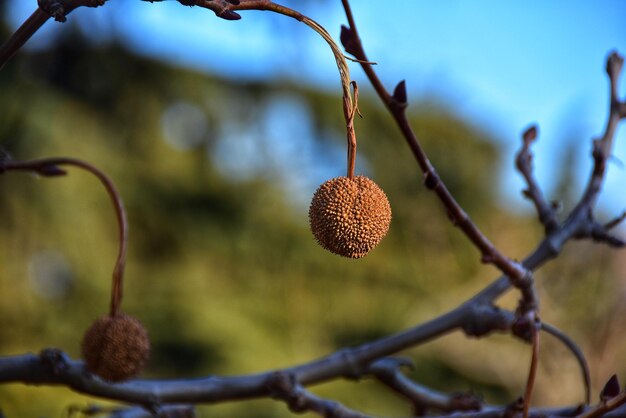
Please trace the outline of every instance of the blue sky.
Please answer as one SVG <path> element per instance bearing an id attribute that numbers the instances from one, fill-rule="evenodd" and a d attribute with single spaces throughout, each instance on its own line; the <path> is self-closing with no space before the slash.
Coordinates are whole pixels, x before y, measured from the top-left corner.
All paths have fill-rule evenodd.
<path id="1" fill-rule="evenodd" d="M 590 139 L 601 134 L 606 120 L 608 83 L 603 69 L 606 56 L 614 48 L 626 54 L 626 2 L 620 0 L 574 1 L 436 1 L 398 0 L 383 8 L 370 0 L 352 0 L 352 6 L 369 58 L 379 63 L 377 69 L 390 89 L 400 80 L 406 79 L 411 101 L 431 100 L 453 109 L 497 138 L 505 154 L 499 184 L 503 192 L 503 203 L 511 207 L 531 208 L 522 203 L 519 192 L 523 185 L 512 164 L 513 155 L 519 143 L 519 134 L 531 121 L 540 124 L 540 141 L 535 147 L 538 179 L 550 191 L 553 175 L 563 161 L 566 145 L 575 140 L 580 169 L 579 182 L 583 183 L 589 169 Z M 239 78 L 270 79 L 286 77 L 321 88 L 339 91 L 338 75 L 329 49 L 323 41 L 301 23 L 265 12 L 245 11 L 241 21 L 231 22 L 216 19 L 211 11 L 182 6 L 174 1 L 151 3 L 134 0 L 110 0 L 102 10 L 84 9 L 71 14 L 69 19 L 91 27 L 100 37 L 107 33 L 113 34 L 141 53 L 180 65 Z M 300 9 L 337 36 L 345 18 L 339 1 L 307 1 Z M 613 163 L 602 203 L 613 212 L 626 209 L 626 170 Z M 34 7 L 35 1 L 15 0 L 9 16 L 16 26 Z M 63 26 L 52 22 L 32 40 L 32 47 L 40 47 Z M 626 162 L 626 130 L 623 126 L 619 133 L 615 157 Z M 353 78 L 360 82 L 363 91 L 369 88 L 357 64 L 352 66 Z M 295 8 L 300 2 L 292 0 L 284 3 Z M 621 87 L 622 98 L 626 95 L 626 88 Z"/>

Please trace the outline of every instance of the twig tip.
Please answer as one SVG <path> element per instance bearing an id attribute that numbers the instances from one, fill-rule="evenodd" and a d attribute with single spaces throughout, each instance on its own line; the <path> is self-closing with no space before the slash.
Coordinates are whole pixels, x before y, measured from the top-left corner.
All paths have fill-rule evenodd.
<path id="1" fill-rule="evenodd" d="M 538 135 L 538 126 L 535 124 L 531 124 L 530 126 L 525 129 L 522 135 L 524 143 L 528 145 L 536 139 Z"/>
<path id="2" fill-rule="evenodd" d="M 405 105 L 407 104 L 407 99 L 406 84 L 405 80 L 401 80 L 397 85 L 394 90 L 393 94 L 393 98 L 398 104 Z"/>
<path id="3" fill-rule="evenodd" d="M 42 165 L 37 171 L 37 173 L 41 175 L 41 176 L 50 177 L 62 176 L 67 174 L 67 171 L 61 168 L 57 165 Z"/>
<path id="4" fill-rule="evenodd" d="M 624 61 L 624 58 L 616 51 L 612 51 L 607 58 L 606 69 L 607 74 L 612 78 L 618 76 L 622 69 Z"/>
<path id="5" fill-rule="evenodd" d="M 216 16 L 217 16 L 225 20 L 232 20 L 232 21 L 241 19 L 241 15 L 231 10 L 227 9 L 223 9 L 220 11 L 215 12 Z"/>
<path id="6" fill-rule="evenodd" d="M 602 390 L 600 394 L 600 400 L 605 401 L 615 397 L 619 394 L 620 390 L 620 386 L 619 381 L 616 374 L 613 374 L 607 382 Z"/>
<path id="7" fill-rule="evenodd" d="M 347 26 L 341 24 L 340 41 L 344 48 L 346 52 L 354 56 L 358 56 L 358 42 L 356 38 L 355 39 L 355 34 L 353 30 Z"/>

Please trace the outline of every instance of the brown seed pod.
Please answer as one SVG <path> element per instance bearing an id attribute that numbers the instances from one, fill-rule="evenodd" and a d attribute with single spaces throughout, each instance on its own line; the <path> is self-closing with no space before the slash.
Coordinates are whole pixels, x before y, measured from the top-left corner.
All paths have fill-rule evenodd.
<path id="1" fill-rule="evenodd" d="M 136 376 L 142 369 L 149 355 L 150 345 L 148 334 L 141 322 L 130 316 L 121 314 L 112 317 L 108 315 L 98 318 L 85 333 L 82 343 L 82 352 L 86 365 L 87 370 L 110 382 L 119 382 Z"/>
<path id="2" fill-rule="evenodd" d="M 336 254 L 351 258 L 362 258 L 383 239 L 388 230 L 391 219 L 391 209 L 385 193 L 369 178 L 362 176 L 356 176 L 351 179 L 347 177 L 338 177 L 325 182 L 315 191 L 309 210 L 310 227 L 315 237 L 322 247 Z"/>

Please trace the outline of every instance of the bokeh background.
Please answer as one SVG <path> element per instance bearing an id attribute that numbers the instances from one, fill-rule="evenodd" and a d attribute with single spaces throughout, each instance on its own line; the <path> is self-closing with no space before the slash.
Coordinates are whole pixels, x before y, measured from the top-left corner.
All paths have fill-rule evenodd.
<path id="1" fill-rule="evenodd" d="M 361 86 L 358 171 L 375 179 L 388 194 L 395 215 L 390 232 L 378 249 L 362 260 L 345 260 L 322 251 L 311 236 L 307 222 L 308 200 L 320 182 L 345 173 L 345 148 L 338 74 L 328 46 L 304 25 L 270 13 L 242 12 L 242 21 L 226 23 L 204 9 L 184 7 L 174 1 L 151 3 L 132 0 L 111 0 L 104 8 L 75 11 L 65 24 L 49 22 L 0 73 L 0 148 L 18 159 L 63 155 L 86 159 L 106 171 L 117 183 L 128 209 L 131 234 L 124 309 L 145 321 L 155 347 L 145 378 L 174 378 L 249 373 L 293 365 L 410 327 L 456 306 L 495 278 L 498 272 L 479 263 L 477 253 L 451 225 L 434 197 L 422 189 L 419 171 L 400 135 L 355 63 L 351 71 Z M 390 90 L 401 79 L 408 81 L 411 121 L 448 187 L 487 235 L 509 256 L 522 259 L 543 236 L 530 204 L 521 198 L 522 183 L 512 164 L 521 131 L 532 122 L 540 123 L 540 141 L 535 145 L 537 176 L 548 197 L 562 203 L 565 214 L 579 195 L 590 167 L 590 140 L 603 132 L 608 103 L 604 60 L 612 48 L 626 53 L 626 4 L 619 1 L 583 2 L 394 2 L 393 7 L 357 0 L 352 5 L 367 52 Z M 110 276 L 117 249 L 114 215 L 99 182 L 73 169 L 65 179 L 43 179 L 11 172 L 0 179 L 0 356 L 58 347 L 77 358 L 83 330 L 108 308 Z M 537 273 L 543 319 L 564 329 L 580 344 L 590 360 L 595 394 L 612 373 L 624 374 L 626 342 L 623 327 L 626 275 L 624 254 L 585 242 L 569 243 L 561 258 Z M 507 403 L 521 393 L 526 377 L 529 348 L 508 336 L 497 335 L 476 341 L 454 334 L 405 352 L 417 362 L 412 378 L 444 391 L 474 391 L 490 402 Z M 109 404 L 65 389 L 16 385 L 0 385 L 0 410 L 7 417 L 58 417 L 74 405 Z M 562 347 L 545 337 L 535 400 L 538 405 L 555 405 L 580 402 L 583 391 L 576 363 Z M 315 392 L 371 414 L 404 416 L 410 406 L 373 382 L 334 382 L 314 387 Z M 598 216 L 608 220 L 626 208 L 623 163 L 626 139 L 622 128 Z M 197 408 L 200 417 L 289 417 L 284 405 L 268 399 Z M 337 34 L 345 18 L 338 1 L 286 1 Z M 5 40 L 34 9 L 35 1 L 7 0 L 0 3 L 0 32 Z M 516 296 L 510 293 L 501 304 L 514 307 Z"/>

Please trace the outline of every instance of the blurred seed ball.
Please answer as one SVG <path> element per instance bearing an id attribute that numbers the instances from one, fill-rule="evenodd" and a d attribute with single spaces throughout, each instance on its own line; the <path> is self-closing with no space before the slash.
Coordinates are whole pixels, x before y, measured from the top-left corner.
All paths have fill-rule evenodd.
<path id="1" fill-rule="evenodd" d="M 392 216 L 389 202 L 383 190 L 371 180 L 364 176 L 356 176 L 351 179 L 347 177 L 338 177 L 325 182 L 315 191 L 309 210 L 310 226 L 314 236 L 322 247 L 336 254 L 351 258 L 362 258 L 381 241 L 388 231 Z"/>
<path id="2" fill-rule="evenodd" d="M 120 382 L 136 376 L 142 369 L 149 356 L 150 344 L 147 331 L 140 321 L 128 315 L 121 314 L 113 317 L 108 315 L 98 318 L 85 333 L 82 343 L 82 354 L 85 361 L 87 370 L 110 382 Z"/>

